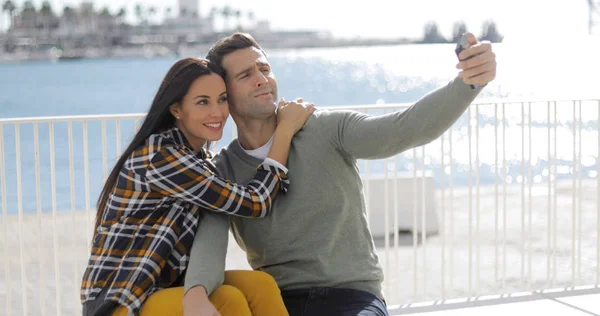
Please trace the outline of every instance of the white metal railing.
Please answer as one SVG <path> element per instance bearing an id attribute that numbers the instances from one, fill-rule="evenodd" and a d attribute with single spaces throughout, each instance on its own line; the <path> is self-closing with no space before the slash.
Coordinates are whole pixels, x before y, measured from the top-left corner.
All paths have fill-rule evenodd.
<path id="1" fill-rule="evenodd" d="M 392 304 L 569 286 L 600 284 L 600 171 L 598 161 L 600 154 L 600 100 L 568 100 L 564 101 L 506 101 L 480 102 L 472 105 L 452 128 L 434 142 L 388 159 L 358 162 L 363 176 L 369 218 L 386 278 L 384 286 L 388 303 Z M 79 286 L 88 255 L 96 197 L 110 168 L 142 119 L 143 114 L 0 119 L 0 187 L 3 255 L 1 261 L 3 275 L 0 279 L 0 301 L 5 301 L 6 315 L 30 314 L 51 315 L 79 314 Z M 353 109 L 372 114 L 381 114 L 404 109 L 406 104 L 336 107 Z M 234 124 L 229 122 L 224 137 L 216 146 L 227 144 L 235 134 Z M 378 223 L 384 227 L 377 231 Z"/>

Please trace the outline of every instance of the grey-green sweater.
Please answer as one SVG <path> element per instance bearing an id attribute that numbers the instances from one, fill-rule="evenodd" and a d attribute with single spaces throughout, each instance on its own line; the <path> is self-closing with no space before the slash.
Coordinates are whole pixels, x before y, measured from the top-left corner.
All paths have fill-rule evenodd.
<path id="1" fill-rule="evenodd" d="M 288 162 L 290 185 L 288 194 L 276 197 L 270 217 L 260 219 L 230 218 L 231 228 L 238 243 L 247 253 L 247 259 L 253 269 L 265 271 L 273 276 L 282 290 L 316 287 L 340 287 L 367 291 L 383 298 L 381 286 L 383 276 L 367 221 L 362 184 L 356 159 L 378 159 L 392 156 L 404 151 L 430 142 L 438 137 L 456 121 L 478 94 L 480 89 L 473 90 L 457 78 L 445 86 L 426 95 L 407 110 L 379 116 L 371 116 L 347 110 L 316 111 L 301 130 L 293 138 Z M 228 221 L 224 216 L 211 214 L 201 223 L 193 246 L 185 282 L 186 290 L 197 285 L 204 285 L 210 293 L 222 282 L 227 242 Z M 247 183 L 253 176 L 260 160 L 245 153 L 235 139 L 215 157 L 214 162 L 224 177 L 238 183 Z"/>

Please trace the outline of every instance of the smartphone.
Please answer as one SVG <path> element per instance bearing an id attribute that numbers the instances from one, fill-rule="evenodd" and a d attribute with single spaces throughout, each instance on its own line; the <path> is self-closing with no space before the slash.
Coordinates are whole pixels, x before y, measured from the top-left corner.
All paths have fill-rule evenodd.
<path id="1" fill-rule="evenodd" d="M 457 44 L 455 51 L 456 54 L 458 58 L 459 53 L 465 49 L 470 47 L 470 45 L 466 36 L 466 34 L 463 34 L 460 38 Z M 478 88 L 480 86 L 476 85 L 470 85 L 471 88 L 474 89 Z M 473 57 L 468 58 L 469 59 Z"/>

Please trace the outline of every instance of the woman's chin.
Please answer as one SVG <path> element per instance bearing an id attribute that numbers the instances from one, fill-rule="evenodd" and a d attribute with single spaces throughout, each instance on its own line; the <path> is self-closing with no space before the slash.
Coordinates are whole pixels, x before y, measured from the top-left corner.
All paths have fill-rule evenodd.
<path id="1" fill-rule="evenodd" d="M 223 134 L 222 132 L 220 133 L 208 136 L 206 139 L 207 141 L 211 142 L 215 142 L 221 140 L 223 136 Z"/>

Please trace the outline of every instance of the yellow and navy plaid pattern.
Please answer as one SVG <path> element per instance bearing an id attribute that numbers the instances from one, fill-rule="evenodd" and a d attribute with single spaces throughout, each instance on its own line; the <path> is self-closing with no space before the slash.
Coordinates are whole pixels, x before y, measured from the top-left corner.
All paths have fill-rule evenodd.
<path id="1" fill-rule="evenodd" d="M 254 178 L 246 187 L 232 183 L 217 176 L 206 152 L 195 153 L 179 129 L 173 127 L 161 133 L 151 135 L 146 142 L 129 157 L 121 170 L 115 186 L 104 210 L 101 224 L 93 241 L 90 259 L 82 280 L 81 293 L 82 302 L 95 299 L 102 288 L 108 287 L 107 298 L 127 307 L 132 315 L 137 312 L 147 297 L 160 289 L 178 285 L 187 266 L 189 253 L 202 211 L 214 211 L 242 217 L 264 217 L 269 213 L 273 200 L 279 191 L 286 192 L 289 185 L 286 172 L 270 164 L 260 164 Z"/>

